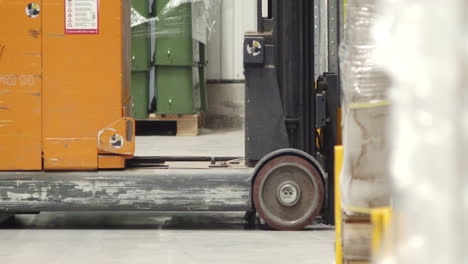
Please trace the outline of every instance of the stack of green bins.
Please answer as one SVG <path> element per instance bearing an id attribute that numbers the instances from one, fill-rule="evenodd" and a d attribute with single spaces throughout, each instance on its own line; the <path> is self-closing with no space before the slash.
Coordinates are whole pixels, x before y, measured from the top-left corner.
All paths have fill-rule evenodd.
<path id="1" fill-rule="evenodd" d="M 136 119 L 147 119 L 149 115 L 149 95 L 150 79 L 151 60 L 150 31 L 150 23 L 147 21 L 132 28 L 132 74 L 131 93 L 133 100 L 134 107 L 133 108 L 133 117 Z M 150 8 L 148 0 L 132 0 L 132 8 L 142 16 L 146 18 L 150 17 Z"/>
<path id="2" fill-rule="evenodd" d="M 193 38 L 192 33 L 193 29 L 192 16 L 192 5 L 191 1 L 181 1 L 176 5 L 166 5 L 174 0 L 155 0 L 154 8 L 154 12 L 158 18 L 156 24 L 156 47 L 154 59 L 155 65 L 155 84 L 156 106 L 156 113 L 161 115 L 182 114 L 196 114 L 206 110 L 206 93 L 205 70 L 206 61 L 205 54 L 205 44 Z"/>

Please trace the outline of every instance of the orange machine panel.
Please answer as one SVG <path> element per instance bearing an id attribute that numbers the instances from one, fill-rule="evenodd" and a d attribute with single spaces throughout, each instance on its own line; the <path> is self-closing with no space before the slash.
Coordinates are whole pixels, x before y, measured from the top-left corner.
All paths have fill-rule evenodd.
<path id="1" fill-rule="evenodd" d="M 9 170 L 95 170 L 100 167 L 111 168 L 122 168 L 124 160 L 134 155 L 134 120 L 125 117 L 131 104 L 130 95 L 130 0 L 0 0 L 0 171 Z"/>
<path id="2" fill-rule="evenodd" d="M 42 170 L 41 129 L 41 85 L 42 79 L 41 70 L 41 41 L 42 35 L 40 9 L 41 0 L 36 0 L 37 5 L 30 5 L 31 0 L 1 0 L 0 5 L 0 170 Z"/>
<path id="3" fill-rule="evenodd" d="M 62 170 L 66 169 L 81 170 L 98 169 L 98 135 L 101 130 L 122 119 L 124 106 L 130 99 L 130 72 L 128 68 L 130 56 L 128 41 L 130 36 L 129 21 L 129 3 L 125 0 L 80 0 L 79 2 L 66 0 L 43 0 L 43 43 L 43 97 L 42 114 L 44 162 L 44 170 Z M 114 132 L 125 137 L 127 130 Z M 86 29 L 76 29 L 74 24 L 80 26 L 82 22 Z M 82 12 L 83 8 L 91 8 L 89 12 Z M 71 18 L 77 19 L 74 23 Z M 74 8 L 72 1 L 76 3 Z"/>
<path id="4" fill-rule="evenodd" d="M 48 154 L 46 159 L 44 159 L 44 168 L 53 168 L 56 170 L 93 170 L 97 168 L 98 164 L 98 157 L 95 139 L 93 138 L 80 138 L 78 139 L 63 139 L 59 140 L 55 139 L 45 139 L 44 144 L 44 153 Z"/>
<path id="5" fill-rule="evenodd" d="M 99 157 L 99 169 L 121 169 L 125 168 L 125 158 L 121 156 L 102 155 L 100 156 Z"/>

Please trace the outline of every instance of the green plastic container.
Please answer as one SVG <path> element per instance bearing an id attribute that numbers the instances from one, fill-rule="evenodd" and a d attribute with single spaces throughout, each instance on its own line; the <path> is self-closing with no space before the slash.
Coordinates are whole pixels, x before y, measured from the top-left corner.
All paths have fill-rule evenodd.
<path id="1" fill-rule="evenodd" d="M 148 100 L 149 96 L 149 71 L 132 71 L 131 93 L 133 100 L 133 118 L 138 119 L 147 119 L 149 115 L 149 104 Z"/>
<path id="2" fill-rule="evenodd" d="M 205 45 L 193 38 L 192 33 L 192 3 L 184 3 L 169 9 L 166 6 L 169 0 L 158 0 L 154 6 L 158 19 L 156 23 L 156 48 L 154 60 L 155 62 L 155 91 L 157 103 L 155 111 L 159 114 L 193 114 L 201 112 L 206 108 L 206 101 L 205 68 Z"/>
<path id="3" fill-rule="evenodd" d="M 149 114 L 149 90 L 150 84 L 149 75 L 151 67 L 150 24 L 148 21 L 147 23 L 143 23 L 132 28 L 132 80 L 131 93 L 134 106 L 133 117 L 137 119 L 147 119 Z M 132 0 L 132 7 L 139 13 L 146 18 L 150 18 L 150 8 L 147 0 Z"/>

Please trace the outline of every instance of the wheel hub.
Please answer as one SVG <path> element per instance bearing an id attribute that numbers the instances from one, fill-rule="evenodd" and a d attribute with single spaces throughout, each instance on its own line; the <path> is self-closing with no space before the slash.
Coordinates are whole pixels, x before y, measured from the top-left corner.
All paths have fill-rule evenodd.
<path id="1" fill-rule="evenodd" d="M 287 181 L 280 184 L 277 190 L 277 198 L 278 200 L 282 205 L 290 207 L 295 205 L 299 202 L 300 198 L 301 195 L 299 186 L 295 183 L 291 181 Z"/>
<path id="2" fill-rule="evenodd" d="M 312 223 L 314 219 L 320 212 L 324 198 L 324 188 L 322 178 L 320 173 L 309 161 L 297 156 L 285 155 L 274 158 L 264 165 L 257 174 L 255 180 L 253 188 L 253 198 L 256 210 L 259 215 L 269 226 L 279 230 L 299 230 Z"/>

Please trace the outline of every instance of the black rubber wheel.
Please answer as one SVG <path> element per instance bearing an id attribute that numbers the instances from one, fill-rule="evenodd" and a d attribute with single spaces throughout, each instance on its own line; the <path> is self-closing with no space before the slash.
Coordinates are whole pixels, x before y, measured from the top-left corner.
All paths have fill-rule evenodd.
<path id="1" fill-rule="evenodd" d="M 253 187 L 253 198 L 256 209 L 259 215 L 265 222 L 269 226 L 277 230 L 300 230 L 313 223 L 314 220 L 321 210 L 324 198 L 324 187 L 322 177 L 319 171 L 308 161 L 297 156 L 287 155 L 274 158 L 262 167 L 256 176 Z"/>

